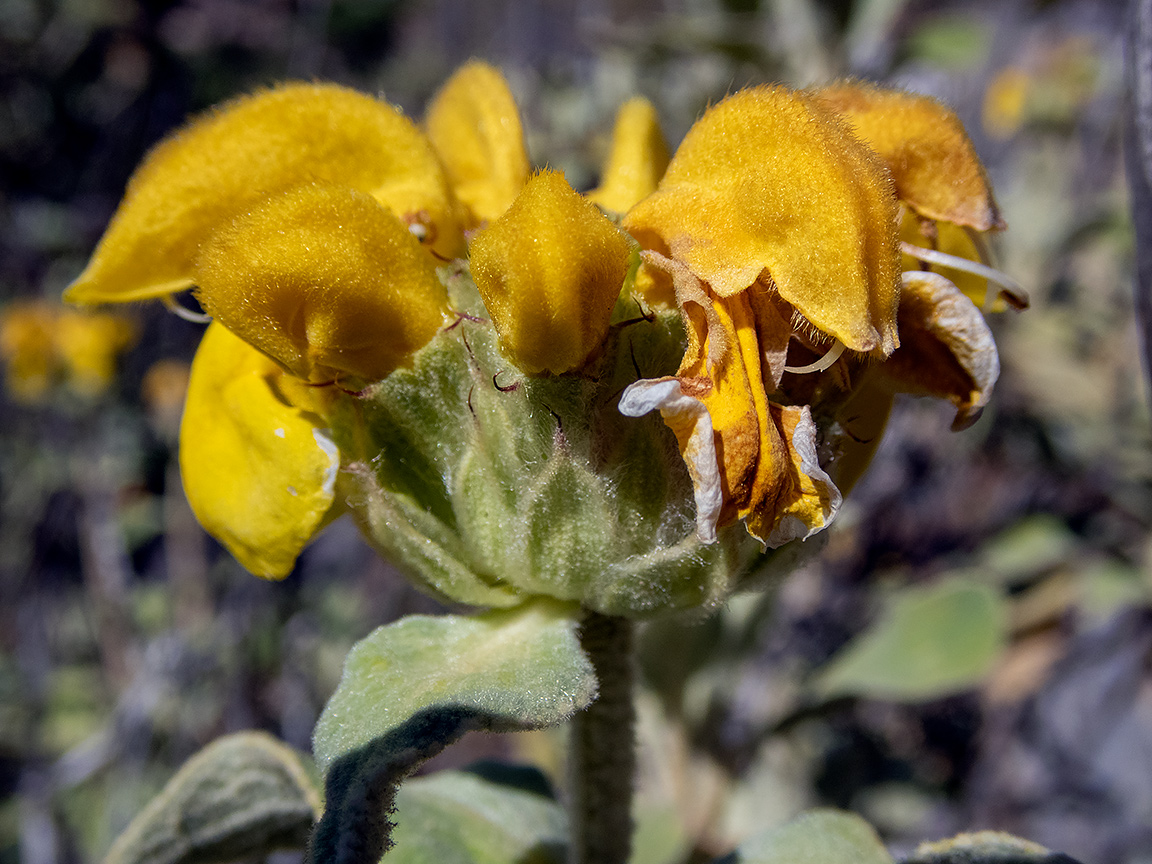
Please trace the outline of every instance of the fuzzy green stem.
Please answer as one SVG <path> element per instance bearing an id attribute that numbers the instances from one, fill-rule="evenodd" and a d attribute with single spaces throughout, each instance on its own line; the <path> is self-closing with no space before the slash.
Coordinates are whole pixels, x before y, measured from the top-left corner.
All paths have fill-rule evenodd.
<path id="1" fill-rule="evenodd" d="M 581 628 L 581 644 L 594 666 L 599 682 L 598 699 L 572 720 L 569 759 L 569 807 L 571 834 L 568 864 L 626 864 L 631 853 L 632 820 L 631 807 L 635 770 L 635 757 L 633 687 L 634 683 L 633 623 L 628 619 L 587 612 Z"/>

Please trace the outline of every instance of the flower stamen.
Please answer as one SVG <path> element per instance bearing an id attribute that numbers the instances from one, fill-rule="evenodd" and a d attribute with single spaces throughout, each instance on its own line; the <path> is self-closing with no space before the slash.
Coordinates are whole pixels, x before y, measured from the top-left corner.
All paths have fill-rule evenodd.
<path id="1" fill-rule="evenodd" d="M 992 267 L 965 258 L 901 241 L 900 246 L 902 252 L 925 263 L 935 264 L 968 273 L 988 280 L 1000 288 L 999 293 L 988 292 L 985 297 L 983 312 L 990 311 L 992 301 L 998 296 L 1002 296 L 1012 307 L 1020 309 L 1026 308 L 1029 304 L 1027 291 L 1020 284 L 1004 273 Z"/>
<path id="2" fill-rule="evenodd" d="M 182 319 L 193 323 L 208 324 L 212 322 L 213 318 L 208 314 L 191 310 L 181 305 L 177 302 L 172 294 L 162 294 L 161 300 L 166 309 Z"/>
<path id="3" fill-rule="evenodd" d="M 797 367 L 785 365 L 783 371 L 795 374 L 803 374 L 821 372 L 831 367 L 842 355 L 846 348 L 845 344 L 836 339 L 830 349 L 819 359 L 809 364 Z"/>

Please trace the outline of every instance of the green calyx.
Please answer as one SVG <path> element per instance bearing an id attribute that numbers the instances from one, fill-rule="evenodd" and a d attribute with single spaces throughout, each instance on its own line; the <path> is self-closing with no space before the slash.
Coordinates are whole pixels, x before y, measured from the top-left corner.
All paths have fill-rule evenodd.
<path id="1" fill-rule="evenodd" d="M 368 391 L 343 399 L 331 417 L 335 438 L 346 459 L 343 494 L 369 540 L 420 584 L 441 597 L 475 606 L 507 607 L 539 595 L 575 602 L 605 614 L 638 617 L 677 609 L 714 606 L 731 592 L 737 574 L 757 548 L 740 525 L 722 532 L 718 542 L 703 546 L 696 538 L 692 485 L 674 439 L 657 414 L 639 418 L 620 416 L 616 405 L 623 389 L 638 378 L 673 374 L 683 352 L 684 332 L 678 312 L 641 313 L 628 290 L 623 293 L 602 349 L 581 371 L 562 375 L 526 376 L 501 354 L 496 334 L 466 269 L 454 264 L 441 271 L 458 319 L 416 354 L 410 367 L 396 370 Z"/>

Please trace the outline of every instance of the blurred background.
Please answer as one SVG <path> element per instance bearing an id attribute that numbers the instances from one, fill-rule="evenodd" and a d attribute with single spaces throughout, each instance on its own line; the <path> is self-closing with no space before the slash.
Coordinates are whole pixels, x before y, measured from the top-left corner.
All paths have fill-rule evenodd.
<path id="1" fill-rule="evenodd" d="M 998 265 L 1029 288 L 1033 308 L 994 320 L 1004 370 L 993 403 L 973 430 L 950 434 L 951 407 L 910 399 L 899 404 L 874 463 L 815 558 L 765 593 L 738 598 L 710 620 L 661 622 L 643 634 L 638 864 L 706 861 L 752 833 L 818 803 L 854 809 L 873 822 L 896 853 L 966 828 L 1003 828 L 1096 864 L 1152 862 L 1152 437 L 1131 300 L 1133 246 L 1121 158 L 1123 3 L 1111 0 L 188 0 L 0 0 L 0 353 L 6 378 L 0 398 L 0 863 L 98 862 L 116 835 L 188 756 L 224 732 L 260 727 L 303 749 L 352 643 L 396 616 L 442 608 L 410 589 L 340 521 L 308 549 L 291 578 L 274 585 L 250 577 L 198 528 L 183 498 L 173 456 L 187 366 L 203 329 L 152 305 L 85 316 L 60 308 L 58 294 L 80 271 L 143 154 L 186 118 L 223 99 L 284 78 L 333 80 L 385 96 L 415 116 L 454 67 L 475 55 L 502 66 L 521 104 L 534 162 L 562 168 L 577 189 L 594 185 L 618 104 L 636 92 L 656 103 L 673 146 L 706 105 L 745 85 L 774 80 L 802 87 L 851 74 L 942 97 L 961 114 L 991 175 L 1010 230 L 998 239 Z M 432 768 L 496 756 L 560 768 L 559 734 L 470 737 Z"/>

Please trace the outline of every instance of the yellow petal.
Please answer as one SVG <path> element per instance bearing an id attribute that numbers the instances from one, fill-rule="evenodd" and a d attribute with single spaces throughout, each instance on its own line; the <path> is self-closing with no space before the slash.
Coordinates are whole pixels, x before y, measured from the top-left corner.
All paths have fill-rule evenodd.
<path id="1" fill-rule="evenodd" d="M 272 198 L 206 241 L 196 264 L 198 296 L 206 310 L 232 331 L 285 366 L 298 377 L 318 383 L 339 380 L 353 386 L 383 378 L 428 342 L 443 325 L 448 296 L 429 257 L 399 219 L 368 195 L 339 187 L 306 186 Z"/>
<path id="2" fill-rule="evenodd" d="M 530 169 L 519 112 L 505 79 L 498 69 L 479 61 L 472 61 L 460 68 L 435 96 L 427 111 L 425 125 L 429 137 L 446 167 L 451 185 L 460 201 L 470 209 L 472 226 L 496 219 L 507 209 L 529 177 Z"/>
<path id="3" fill-rule="evenodd" d="M 335 85 L 289 84 L 235 100 L 197 120 L 159 145 L 135 172 L 123 200 L 87 268 L 65 294 L 67 301 L 81 303 L 131 301 L 156 297 L 192 286 L 192 264 L 199 246 L 211 232 L 272 193 L 311 182 L 348 186 L 371 194 L 399 217 L 422 224 L 431 248 L 444 257 L 460 254 L 462 242 L 455 203 L 436 154 L 416 126 L 386 102 Z"/>
<path id="4" fill-rule="evenodd" d="M 289 575 L 299 554 L 324 523 L 334 500 L 334 485 L 340 459 L 336 447 L 318 427 L 319 417 L 293 404 L 300 395 L 299 384 L 258 351 L 215 322 L 207 329 L 193 362 L 181 428 L 179 459 L 185 494 L 200 523 L 235 556 L 246 569 L 261 577 L 278 579 Z"/>
<path id="5" fill-rule="evenodd" d="M 588 198 L 608 211 L 624 213 L 643 198 L 655 191 L 669 163 L 669 151 L 660 127 L 655 108 L 644 98 L 636 97 L 623 104 L 616 115 L 611 150 L 598 188 L 588 193 Z"/>
<path id="6" fill-rule="evenodd" d="M 803 540 L 829 526 L 842 504 L 842 494 L 819 463 L 816 448 L 816 429 L 808 406 L 784 406 L 773 403 L 770 407 L 772 419 L 782 441 L 786 442 L 788 459 L 785 465 L 785 478 L 780 485 L 779 493 L 769 506 L 762 506 L 748 516 L 746 525 L 749 532 L 772 549 L 796 539 Z"/>
<path id="7" fill-rule="evenodd" d="M 898 259 L 895 242 L 896 204 L 886 168 L 836 116 L 808 97 L 779 88 L 761 87 L 742 91 L 716 105 L 692 127 L 671 162 L 657 192 L 639 203 L 627 216 L 623 225 L 645 246 L 683 261 L 724 298 L 749 288 L 766 268 L 780 295 L 814 325 L 855 351 L 889 353 L 896 345 L 895 313 L 898 297 Z"/>
<path id="8" fill-rule="evenodd" d="M 949 399 L 958 409 L 952 429 L 963 429 L 975 422 L 989 399 L 999 372 L 999 360 L 993 337 L 981 312 L 956 286 L 939 274 L 913 270 L 904 274 L 899 316 L 901 347 L 876 370 L 897 391 Z"/>
<path id="9" fill-rule="evenodd" d="M 762 335 L 772 330 L 760 320 L 763 305 L 770 301 L 767 290 L 758 284 L 753 289 L 725 299 L 701 289 L 714 304 L 712 314 L 705 314 L 698 301 L 685 305 L 689 328 L 689 348 L 677 377 L 636 382 L 628 387 L 620 400 L 619 411 L 633 417 L 658 408 L 668 426 L 675 434 L 693 482 L 697 512 L 697 534 L 701 542 L 713 542 L 717 529 L 742 518 L 749 533 L 773 549 L 791 540 L 805 538 L 829 525 L 840 507 L 841 494 L 817 460 L 815 427 L 807 407 L 782 406 L 768 401 L 765 388 L 773 376 L 764 368 Z M 711 344 L 722 338 L 728 346 L 720 359 L 710 363 Z"/>
<path id="10" fill-rule="evenodd" d="M 814 95 L 824 104 L 846 118 L 858 135 L 884 159 L 892 173 L 898 197 L 922 216 L 984 231 L 1005 227 L 985 171 L 961 122 L 951 110 L 931 98 L 895 90 L 887 90 L 856 82 L 844 82 L 816 91 Z"/>
<path id="11" fill-rule="evenodd" d="M 708 410 L 717 441 L 716 448 L 721 464 L 724 506 L 718 523 L 722 526 L 759 510 L 771 510 L 784 478 L 786 456 L 784 443 L 771 419 L 761 366 L 761 351 L 749 291 L 729 298 L 713 298 L 716 317 L 711 325 L 689 305 L 690 322 L 699 335 L 692 341 L 702 349 L 687 353 L 678 374 L 683 382 L 698 382 L 694 393 Z M 717 337 L 717 323 L 730 347 L 709 369 L 710 348 Z"/>
<path id="12" fill-rule="evenodd" d="M 531 178 L 507 212 L 486 229 L 477 233 L 470 244 L 471 271 L 506 353 L 519 368 L 531 374 L 568 372 L 584 364 L 602 343 L 608 331 L 611 314 L 627 272 L 629 249 L 627 238 L 598 209 L 573 190 L 560 173 L 545 171 Z"/>

